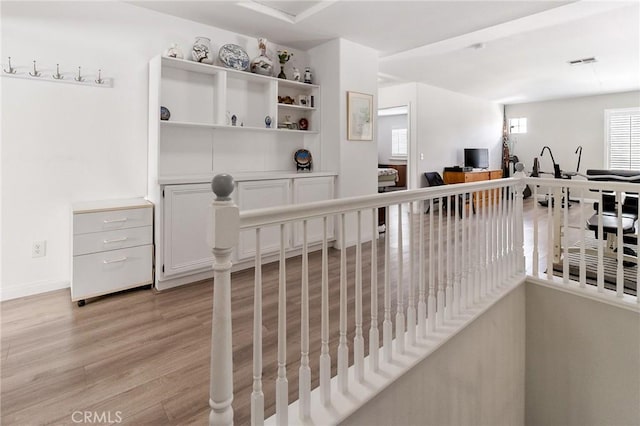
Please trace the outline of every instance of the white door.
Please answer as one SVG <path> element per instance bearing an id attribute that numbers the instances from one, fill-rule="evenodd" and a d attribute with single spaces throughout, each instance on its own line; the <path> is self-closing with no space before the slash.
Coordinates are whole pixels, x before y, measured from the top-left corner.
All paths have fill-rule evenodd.
<path id="1" fill-rule="evenodd" d="M 326 177 L 300 178 L 294 179 L 293 188 L 293 204 L 299 204 L 329 200 L 334 198 L 334 176 L 328 176 Z M 307 226 L 307 235 L 308 243 L 321 242 L 323 237 L 323 222 L 322 218 L 309 220 Z M 296 223 L 294 227 L 294 246 L 298 247 L 303 245 L 303 228 L 301 223 Z M 328 239 L 333 239 L 334 218 L 329 216 L 327 231 Z"/>
<path id="2" fill-rule="evenodd" d="M 192 272 L 199 270 L 211 269 L 213 258 L 211 251 L 206 242 L 207 214 L 210 205 L 214 198 L 210 184 L 188 184 L 186 185 L 168 185 L 164 187 L 163 214 L 163 264 L 156 267 L 165 277 Z"/>
<path id="3" fill-rule="evenodd" d="M 276 179 L 274 180 L 248 181 L 238 183 L 238 204 L 240 211 L 250 210 L 271 207 L 276 207 L 291 204 L 291 191 L 289 179 Z M 262 255 L 280 251 L 280 226 L 274 226 L 261 229 L 261 249 Z M 238 248 L 238 260 L 247 259 L 255 256 L 256 240 L 256 234 L 255 230 L 241 231 Z M 285 225 L 285 250 L 290 247 L 289 227 Z"/>

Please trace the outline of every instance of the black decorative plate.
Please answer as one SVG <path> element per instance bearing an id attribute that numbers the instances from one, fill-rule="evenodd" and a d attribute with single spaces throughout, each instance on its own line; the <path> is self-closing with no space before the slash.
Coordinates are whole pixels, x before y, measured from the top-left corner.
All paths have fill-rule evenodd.
<path id="1" fill-rule="evenodd" d="M 310 152 L 308 150 L 304 149 L 300 149 L 296 151 L 294 155 L 294 159 L 296 163 L 299 168 L 302 167 L 306 168 L 310 166 L 312 162 L 312 156 Z"/>

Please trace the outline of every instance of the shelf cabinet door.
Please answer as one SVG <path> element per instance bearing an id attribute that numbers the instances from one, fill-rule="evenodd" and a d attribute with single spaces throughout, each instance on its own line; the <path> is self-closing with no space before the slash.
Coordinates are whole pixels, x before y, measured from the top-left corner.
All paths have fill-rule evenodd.
<path id="1" fill-rule="evenodd" d="M 283 206 L 291 203 L 291 196 L 290 179 L 276 179 L 272 180 L 250 181 L 238 183 L 238 206 L 241 211 L 263 208 Z M 272 226 L 261 229 L 261 251 L 262 255 L 278 252 L 280 249 L 280 226 Z M 238 249 L 238 259 L 241 260 L 254 257 L 256 251 L 255 230 L 247 230 L 240 233 Z M 290 245 L 289 227 L 285 225 L 285 249 L 288 249 Z"/>
<path id="2" fill-rule="evenodd" d="M 167 185 L 164 189 L 165 194 L 163 205 L 163 222 L 164 232 L 162 245 L 163 249 L 163 256 L 164 276 L 171 276 L 208 268 L 210 269 L 213 261 L 213 256 L 206 242 L 207 214 L 210 205 L 214 198 L 210 184 L 190 184 L 188 185 Z"/>
<path id="3" fill-rule="evenodd" d="M 293 188 L 293 204 L 299 204 L 330 200 L 334 198 L 334 176 L 323 177 L 305 178 L 294 179 Z M 323 222 L 322 218 L 308 220 L 307 229 L 307 239 L 309 244 L 321 242 L 323 237 Z M 303 245 L 303 227 L 301 223 L 295 223 L 294 228 L 294 246 L 299 247 Z M 332 240 L 334 236 L 334 221 L 332 217 L 328 217 L 327 238 Z"/>

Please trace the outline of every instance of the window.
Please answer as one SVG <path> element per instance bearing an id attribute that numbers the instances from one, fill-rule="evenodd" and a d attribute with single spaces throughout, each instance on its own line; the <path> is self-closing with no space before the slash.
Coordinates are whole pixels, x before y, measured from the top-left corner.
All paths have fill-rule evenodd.
<path id="1" fill-rule="evenodd" d="M 631 169 L 640 170 L 640 108 L 626 108 L 624 109 L 617 109 L 605 110 L 605 149 L 606 167 L 610 169 Z"/>
<path id="2" fill-rule="evenodd" d="M 527 119 L 526 117 L 522 117 L 520 118 L 513 118 L 509 119 L 509 132 L 510 134 L 514 134 L 527 133 Z"/>
<path id="3" fill-rule="evenodd" d="M 392 129 L 392 157 L 407 157 L 407 131 L 406 127 L 401 129 Z"/>

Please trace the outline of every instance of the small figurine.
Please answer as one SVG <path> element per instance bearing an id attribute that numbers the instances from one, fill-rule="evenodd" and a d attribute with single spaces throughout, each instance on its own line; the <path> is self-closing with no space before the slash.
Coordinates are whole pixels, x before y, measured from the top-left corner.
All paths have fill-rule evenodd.
<path id="1" fill-rule="evenodd" d="M 272 121 L 270 116 L 267 115 L 265 118 L 265 122 L 266 128 L 271 128 Z"/>
<path id="2" fill-rule="evenodd" d="M 301 75 L 299 69 L 295 67 L 293 67 L 293 81 L 299 82 L 301 78 Z"/>
<path id="3" fill-rule="evenodd" d="M 304 83 L 312 84 L 312 76 L 311 72 L 310 67 L 306 67 L 305 69 L 304 78 Z"/>
<path id="4" fill-rule="evenodd" d="M 165 55 L 167 57 L 175 58 L 179 59 L 183 59 L 183 54 L 181 49 L 179 48 L 177 43 L 172 43 L 168 49 L 166 50 Z"/>
<path id="5" fill-rule="evenodd" d="M 231 124 L 232 126 L 236 126 L 237 118 L 236 114 L 232 115 L 231 120 Z"/>

